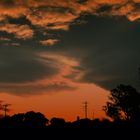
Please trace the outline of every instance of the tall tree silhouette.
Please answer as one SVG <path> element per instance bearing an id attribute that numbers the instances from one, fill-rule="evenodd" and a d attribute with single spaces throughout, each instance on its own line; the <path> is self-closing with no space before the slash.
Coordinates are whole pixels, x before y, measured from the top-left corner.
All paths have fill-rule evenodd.
<path id="1" fill-rule="evenodd" d="M 129 85 L 120 85 L 115 88 L 116 89 L 111 90 L 111 93 L 109 97 L 109 100 L 103 108 L 103 109 L 109 117 L 110 117 L 114 120 L 123 120 L 136 121 L 140 121 L 140 94 L 136 89 Z"/>

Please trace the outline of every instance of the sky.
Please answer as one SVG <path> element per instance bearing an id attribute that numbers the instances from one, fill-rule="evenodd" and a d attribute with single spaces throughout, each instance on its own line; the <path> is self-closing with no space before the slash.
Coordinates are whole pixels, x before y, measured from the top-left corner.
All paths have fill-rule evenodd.
<path id="1" fill-rule="evenodd" d="M 102 118 L 106 117 L 102 109 L 108 99 L 109 91 L 114 88 L 119 84 L 129 84 L 139 89 L 139 74 L 138 69 L 140 66 L 140 54 L 140 43 L 139 39 L 140 33 L 140 0 L 37 0 L 1 0 L 0 3 L 0 100 L 4 103 L 11 103 L 9 115 L 20 112 L 26 112 L 30 110 L 39 111 L 46 115 L 47 118 L 57 117 L 61 117 L 67 120 L 75 120 L 77 116 L 84 117 L 84 113 L 83 102 L 88 101 L 88 118 Z"/>

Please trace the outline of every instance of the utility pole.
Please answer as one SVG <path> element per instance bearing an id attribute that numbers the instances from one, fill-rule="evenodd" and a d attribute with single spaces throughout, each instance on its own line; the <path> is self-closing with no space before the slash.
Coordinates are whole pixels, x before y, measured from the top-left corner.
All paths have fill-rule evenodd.
<path id="1" fill-rule="evenodd" d="M 0 110 L 2 110 L 2 104 L 1 103 L 4 102 L 0 100 L 0 106 Z"/>
<path id="2" fill-rule="evenodd" d="M 7 108 L 11 105 L 9 104 L 4 104 L 3 106 L 4 114 L 5 118 L 7 115 L 8 110 L 9 112 L 9 108 Z"/>
<path id="3" fill-rule="evenodd" d="M 85 119 L 87 119 L 87 116 L 88 112 L 87 114 L 88 110 L 88 102 L 86 101 L 82 104 L 84 104 L 84 107 Z"/>
<path id="4" fill-rule="evenodd" d="M 92 119 L 94 120 L 94 110 L 93 113 Z"/>
<path id="5" fill-rule="evenodd" d="M 2 117 L 1 110 L 3 110 L 3 107 L 2 102 L 4 102 L 0 100 L 0 119 Z"/>

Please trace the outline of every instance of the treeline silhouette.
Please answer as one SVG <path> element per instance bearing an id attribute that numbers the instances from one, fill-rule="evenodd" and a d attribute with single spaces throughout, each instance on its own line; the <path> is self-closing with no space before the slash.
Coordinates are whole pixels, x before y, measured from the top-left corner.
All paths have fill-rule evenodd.
<path id="1" fill-rule="evenodd" d="M 129 120 L 124 120 L 120 119 L 116 120 L 113 121 L 105 118 L 101 120 L 97 118 L 93 119 L 86 118 L 78 119 L 72 122 L 67 122 L 62 118 L 57 118 L 55 117 L 49 120 L 49 119 L 45 117 L 46 116 L 39 112 L 30 111 L 28 112 L 15 114 L 11 116 L 7 116 L 0 118 L 0 129 L 38 129 L 42 128 L 52 129 L 111 129 L 130 128 L 128 129 L 135 128 L 140 128 L 140 120 L 133 120 L 135 121 Z"/>
<path id="2" fill-rule="evenodd" d="M 72 122 L 67 122 L 62 118 L 55 118 L 55 117 L 51 119 L 46 118 L 43 114 L 39 112 L 29 111 L 30 112 L 15 114 L 11 116 L 7 116 L 0 119 L 0 132 L 1 136 L 5 136 L 9 138 L 9 136 L 13 138 L 17 138 L 17 139 L 22 136 L 22 138 L 26 139 L 26 137 L 42 139 L 48 139 L 46 138 L 57 139 L 77 139 L 81 138 L 89 139 L 94 138 L 103 139 L 115 139 L 130 137 L 134 138 L 135 137 L 139 137 L 137 135 L 140 129 L 140 121 L 119 120 L 114 120 L 114 121 L 107 119 L 103 119 L 101 120 L 97 118 L 98 119 L 87 119 L 89 118 L 82 119 L 78 119 Z M 112 136 L 113 135 L 116 137 L 112 138 Z"/>

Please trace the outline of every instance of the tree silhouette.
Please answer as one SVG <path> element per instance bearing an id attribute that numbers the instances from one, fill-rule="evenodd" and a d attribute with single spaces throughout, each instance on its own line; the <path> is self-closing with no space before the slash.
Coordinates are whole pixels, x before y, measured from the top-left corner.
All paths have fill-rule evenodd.
<path id="1" fill-rule="evenodd" d="M 12 116 L 11 117 L 12 122 L 14 126 L 18 126 L 19 127 L 24 125 L 24 113 L 17 113 L 19 114 L 15 114 Z"/>
<path id="2" fill-rule="evenodd" d="M 109 100 L 103 108 L 103 109 L 109 117 L 110 117 L 114 120 L 123 120 L 136 121 L 140 121 L 140 94 L 136 89 L 129 85 L 120 85 L 115 88 L 116 89 L 111 90 L 111 93 L 109 97 Z"/>
<path id="3" fill-rule="evenodd" d="M 62 118 L 57 118 L 55 117 L 50 120 L 51 126 L 56 127 L 63 127 L 65 124 L 65 120 Z"/>
<path id="4" fill-rule="evenodd" d="M 38 112 L 37 113 L 33 111 L 28 111 L 30 112 L 25 113 L 24 118 L 24 122 L 27 124 L 25 125 L 38 127 L 46 126 L 46 125 L 48 122 L 49 121 L 42 113 Z"/>

